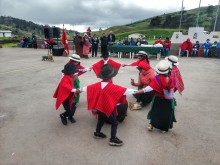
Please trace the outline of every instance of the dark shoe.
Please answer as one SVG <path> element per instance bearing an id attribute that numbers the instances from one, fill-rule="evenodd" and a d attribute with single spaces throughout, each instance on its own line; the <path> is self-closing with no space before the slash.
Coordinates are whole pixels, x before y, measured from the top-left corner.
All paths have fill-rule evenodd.
<path id="1" fill-rule="evenodd" d="M 99 134 L 98 132 L 94 132 L 94 138 L 100 139 L 101 138 L 106 138 L 106 135 L 101 132 Z"/>
<path id="2" fill-rule="evenodd" d="M 121 146 L 123 143 L 123 141 L 122 141 L 116 137 L 115 138 L 111 138 L 109 142 L 110 145 L 115 146 Z"/>
<path id="3" fill-rule="evenodd" d="M 75 123 L 77 121 L 72 117 L 68 117 L 68 119 L 71 123 Z"/>
<path id="4" fill-rule="evenodd" d="M 65 116 L 61 114 L 60 113 L 61 123 L 62 121 L 63 125 L 67 125 L 67 120 Z"/>

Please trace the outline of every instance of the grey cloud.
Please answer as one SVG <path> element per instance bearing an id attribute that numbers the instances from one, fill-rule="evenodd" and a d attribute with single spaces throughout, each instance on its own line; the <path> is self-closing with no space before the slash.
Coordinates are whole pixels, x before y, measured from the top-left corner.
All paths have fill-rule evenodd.
<path id="1" fill-rule="evenodd" d="M 147 10 L 138 6 L 132 5 L 128 5 L 120 2 L 120 0 L 66 0 L 55 0 L 51 1 L 41 0 L 34 1 L 26 0 L 19 1 L 15 0 L 1 0 L 0 7 L 1 11 L 2 11 L 1 15 L 5 15 L 27 20 L 28 21 L 39 22 L 43 24 L 60 24 L 83 25 L 87 25 L 93 27 L 91 28 L 107 27 L 126 24 L 143 19 L 145 19 L 165 12 L 154 10 Z"/>

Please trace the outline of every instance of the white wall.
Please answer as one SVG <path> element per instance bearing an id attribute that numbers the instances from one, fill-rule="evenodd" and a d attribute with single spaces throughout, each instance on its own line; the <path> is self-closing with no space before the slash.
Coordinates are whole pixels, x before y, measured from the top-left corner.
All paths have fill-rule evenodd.
<path id="1" fill-rule="evenodd" d="M 187 38 L 190 38 L 191 42 L 194 43 L 197 41 L 199 41 L 199 43 L 203 43 L 206 42 L 206 39 L 210 39 L 210 42 L 213 43 L 214 43 L 214 41 L 220 42 L 220 31 L 211 32 L 210 34 L 205 34 L 204 31 L 204 27 L 190 27 L 188 33 L 188 35 L 183 35 L 182 32 L 174 32 L 172 37 L 171 40 L 172 43 L 181 43 L 185 41 L 186 41 Z"/>
<path id="2" fill-rule="evenodd" d="M 11 32 L 0 32 L 0 37 L 11 37 Z"/>

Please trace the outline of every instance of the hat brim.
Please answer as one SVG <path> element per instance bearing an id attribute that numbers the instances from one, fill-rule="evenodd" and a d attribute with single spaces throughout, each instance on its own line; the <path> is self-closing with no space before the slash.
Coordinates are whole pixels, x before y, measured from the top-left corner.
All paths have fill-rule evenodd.
<path id="1" fill-rule="evenodd" d="M 100 79 L 109 79 L 116 76 L 118 72 L 118 70 L 114 68 L 113 69 L 112 73 L 108 75 L 104 75 L 100 72 L 98 76 Z"/>
<path id="2" fill-rule="evenodd" d="M 165 57 L 165 61 L 166 60 L 170 63 L 172 64 L 170 65 L 174 64 L 172 65 L 178 66 L 179 64 L 179 62 L 171 62 L 169 59 L 169 57 Z"/>
<path id="3" fill-rule="evenodd" d="M 66 72 L 65 72 L 64 68 L 61 72 L 67 75 L 74 74 L 79 72 L 79 70 L 77 70 L 77 69 L 73 71 L 68 73 Z"/>
<path id="4" fill-rule="evenodd" d="M 155 70 L 158 74 L 168 74 L 170 70 L 171 69 L 168 69 L 165 71 L 158 70 L 158 65 L 157 63 Z"/>
<path id="5" fill-rule="evenodd" d="M 138 53 L 134 55 L 138 56 L 147 56 L 147 54 L 146 54 L 145 54 Z"/>
<path id="6" fill-rule="evenodd" d="M 72 58 L 70 55 L 69 59 L 70 59 L 77 62 L 81 62 L 80 59 L 78 59 Z"/>

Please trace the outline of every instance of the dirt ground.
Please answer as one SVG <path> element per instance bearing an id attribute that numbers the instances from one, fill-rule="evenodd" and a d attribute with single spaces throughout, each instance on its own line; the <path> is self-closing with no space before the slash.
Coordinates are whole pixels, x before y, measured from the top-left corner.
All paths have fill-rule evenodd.
<path id="1" fill-rule="evenodd" d="M 57 112 L 55 109 L 55 100 L 52 96 L 61 78 L 61 71 L 64 65 L 68 61 L 68 57 L 54 57 L 55 62 L 41 61 L 42 55 L 47 55 L 47 51 L 40 49 L 2 48 L 0 51 L 0 165 L 55 165 L 62 164 L 85 165 L 163 165 L 220 165 L 220 130 L 220 108 L 219 104 L 220 98 L 220 60 L 209 58 L 180 58 L 180 68 L 185 85 L 185 89 L 182 96 L 176 93 L 177 106 L 176 109 L 176 116 L 177 122 L 174 127 L 170 132 L 163 134 L 156 130 L 152 132 L 148 132 L 146 126 L 148 122 L 147 115 L 150 105 L 139 111 L 132 111 L 128 110 L 128 115 L 125 121 L 119 125 L 117 135 L 125 144 L 120 147 L 113 147 L 108 145 L 110 134 L 110 125 L 104 125 L 103 132 L 109 137 L 105 139 L 93 139 L 93 133 L 95 130 L 97 120 L 91 114 L 87 109 L 86 94 L 82 92 L 79 106 L 75 114 L 76 123 L 65 126 L 60 122 L 59 114 L 64 111 L 62 105 Z M 120 68 L 119 74 L 114 79 L 114 83 L 129 88 L 135 88 L 130 85 L 130 78 L 137 80 L 137 69 L 133 67 Z M 92 71 L 80 76 L 81 86 L 85 86 L 100 80 L 96 78 L 94 72 Z M 95 58 L 82 59 L 82 65 L 88 67 L 100 60 L 100 56 Z M 115 60 L 121 63 L 130 63 L 136 59 L 121 58 L 111 57 Z M 154 68 L 158 61 L 152 56 L 151 64 Z M 136 100 L 132 96 L 128 96 L 127 100 L 132 102 Z"/>

